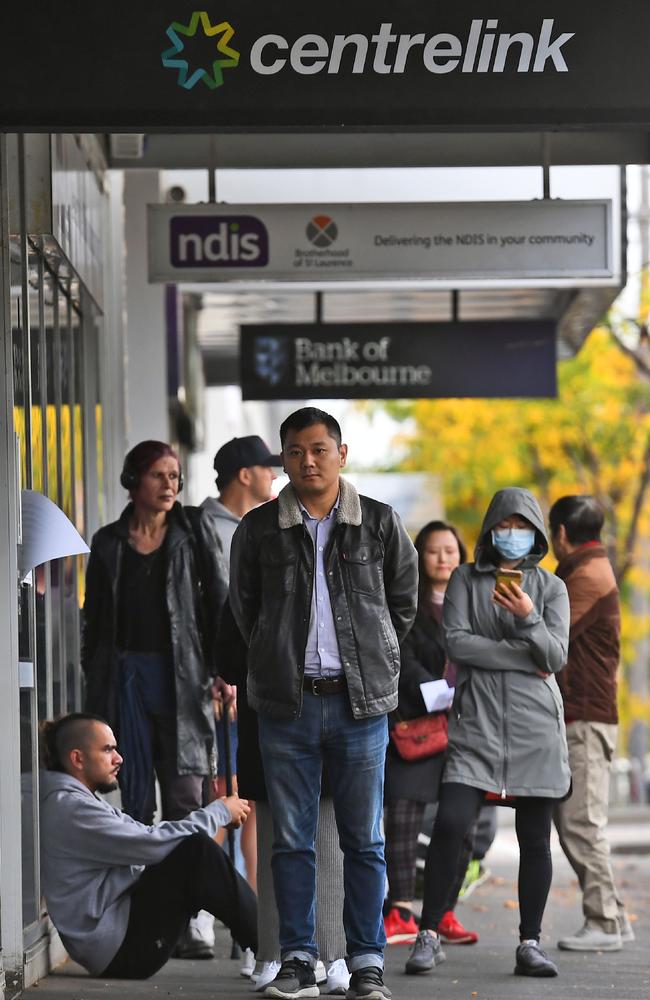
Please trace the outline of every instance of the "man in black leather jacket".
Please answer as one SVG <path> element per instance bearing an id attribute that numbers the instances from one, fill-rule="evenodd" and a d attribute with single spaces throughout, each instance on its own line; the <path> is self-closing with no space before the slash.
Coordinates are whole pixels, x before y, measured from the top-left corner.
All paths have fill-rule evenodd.
<path id="1" fill-rule="evenodd" d="M 345 856 L 345 926 L 351 981 L 349 996 L 367 999 L 391 997 L 382 977 L 385 940 L 382 916 L 385 868 L 380 826 L 388 713 L 396 707 L 399 672 L 399 645 L 415 618 L 417 596 L 417 554 L 398 516 L 386 505 L 360 495 L 339 473 L 348 456 L 336 419 L 311 406 L 292 413 L 281 426 L 282 457 L 290 482 L 275 500 L 246 514 L 236 532 L 232 544 L 230 599 L 234 615 L 248 645 L 248 699 L 259 715 L 260 744 L 274 823 L 273 875 L 280 920 L 282 970 L 264 993 L 287 998 L 319 995 L 313 971 L 317 956 L 314 934 L 315 865 L 314 846 L 322 765 L 326 765 L 334 798 L 340 839 Z"/>

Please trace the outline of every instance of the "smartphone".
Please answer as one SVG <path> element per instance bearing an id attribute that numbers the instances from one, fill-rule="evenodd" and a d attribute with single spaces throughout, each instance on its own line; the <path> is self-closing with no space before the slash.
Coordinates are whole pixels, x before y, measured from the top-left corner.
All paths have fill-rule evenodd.
<path id="1" fill-rule="evenodd" d="M 496 589 L 498 590 L 504 587 L 511 588 L 513 583 L 521 586 L 523 578 L 523 573 L 521 570 L 501 568 L 496 571 Z"/>

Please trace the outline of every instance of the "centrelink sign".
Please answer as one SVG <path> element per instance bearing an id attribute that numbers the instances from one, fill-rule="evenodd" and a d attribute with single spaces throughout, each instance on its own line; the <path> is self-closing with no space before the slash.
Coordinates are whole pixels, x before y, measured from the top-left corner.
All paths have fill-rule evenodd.
<path id="1" fill-rule="evenodd" d="M 536 34 L 526 31 L 513 32 L 499 31 L 499 19 L 472 19 L 467 31 L 459 35 L 444 31 L 428 36 L 422 31 L 397 33 L 392 22 L 383 22 L 373 34 L 334 34 L 329 38 L 313 33 L 303 35 L 291 41 L 277 34 L 266 34 L 255 40 L 250 53 L 250 66 L 255 73 L 267 76 L 288 70 L 302 76 L 320 73 L 339 74 L 347 63 L 355 74 L 405 74 L 420 64 L 431 74 L 444 75 L 457 71 L 465 74 L 504 73 L 507 66 L 517 73 L 541 73 L 548 69 L 566 73 L 569 69 L 563 50 L 575 33 L 557 31 L 554 18 L 543 18 Z"/>
<path id="2" fill-rule="evenodd" d="M 534 4 L 513 0 L 456 0 L 454 5 L 416 0 L 333 0 L 317 5 L 298 0 L 161 0 L 155 4 L 113 0 L 109 6 L 73 0 L 58 4 L 27 2 L 2 6 L 4 52 L 0 68 L 0 118 L 5 129 L 87 131 L 201 131 L 295 129 L 442 129 L 450 127 L 506 128 L 636 126 L 650 122 L 650 62 L 647 58 L 647 40 L 650 36 L 650 3 L 593 4 L 593 0 L 542 0 Z M 56 73 L 48 72 L 56 53 Z M 625 67 L 625 72 L 608 72 L 611 67 Z"/>
<path id="3" fill-rule="evenodd" d="M 250 49 L 248 61 L 251 71 L 258 75 L 271 76 L 285 72 L 307 77 L 322 73 L 337 75 L 348 70 L 357 75 L 369 73 L 380 75 L 407 73 L 420 64 L 429 73 L 442 75 L 457 71 L 464 73 L 504 73 L 507 67 L 518 73 L 543 73 L 547 68 L 566 73 L 569 69 L 563 50 L 576 33 L 557 31 L 554 18 L 542 18 L 536 35 L 528 31 L 508 32 L 499 30 L 499 19 L 472 19 L 466 33 L 460 36 L 444 31 L 428 36 L 422 31 L 396 33 L 391 22 L 382 22 L 374 33 L 333 34 L 329 37 L 311 32 L 290 39 L 275 32 L 264 34 L 255 39 Z M 178 72 L 178 84 L 188 90 L 203 82 L 212 89 L 224 83 L 223 70 L 240 66 L 240 54 L 230 45 L 235 30 L 229 22 L 211 24 L 208 12 L 194 12 L 188 26 L 175 21 L 166 31 L 173 46 L 162 55 L 163 65 Z M 200 23 L 207 38 L 222 35 L 222 41 L 215 41 L 220 57 L 213 62 L 211 74 L 200 67 L 190 74 L 188 61 L 181 56 L 186 47 L 181 36 L 194 37 Z"/>

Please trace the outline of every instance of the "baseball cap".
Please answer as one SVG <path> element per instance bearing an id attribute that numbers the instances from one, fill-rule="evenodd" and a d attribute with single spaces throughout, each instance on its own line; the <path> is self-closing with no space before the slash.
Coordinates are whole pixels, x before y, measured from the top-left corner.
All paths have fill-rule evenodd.
<path id="1" fill-rule="evenodd" d="M 280 456 L 272 454 L 262 439 L 257 434 L 233 439 L 225 443 L 217 452 L 214 459 L 213 466 L 219 476 L 235 475 L 241 468 L 246 468 L 257 465 L 282 467 L 282 460 Z"/>

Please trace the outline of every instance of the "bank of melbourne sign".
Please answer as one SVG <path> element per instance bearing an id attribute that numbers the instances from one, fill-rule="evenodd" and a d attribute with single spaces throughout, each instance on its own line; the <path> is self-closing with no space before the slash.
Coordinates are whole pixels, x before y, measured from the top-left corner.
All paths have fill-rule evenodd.
<path id="1" fill-rule="evenodd" d="M 240 338 L 240 368 L 243 399 L 256 400 L 327 398 L 545 397 L 556 395 L 555 324 L 543 320 L 517 323 L 310 324 L 243 326 Z"/>
<path id="2" fill-rule="evenodd" d="M 176 282 L 294 282 L 312 286 L 351 282 L 364 283 L 416 282 L 422 287 L 456 287 L 481 280 L 579 286 L 590 280 L 602 284 L 617 282 L 612 245 L 611 202 L 546 200 L 526 202 L 410 204 L 258 205 L 152 205 L 148 211 L 149 276 L 151 281 Z"/>
<path id="3" fill-rule="evenodd" d="M 457 0 L 455 4 L 425 3 L 420 0 L 332 0 L 318 5 L 298 0 L 223 0 L 199 6 L 185 0 L 160 0 L 154 4 L 115 0 L 108 5 L 80 0 L 25 2 L 4 4 L 0 16 L 4 46 L 0 72 L 0 118 L 7 131 L 200 131 L 347 128 L 372 129 L 507 128 L 639 126 L 650 122 L 649 4 L 638 2 L 617 4 L 572 0 L 523 3 L 519 0 Z"/>

